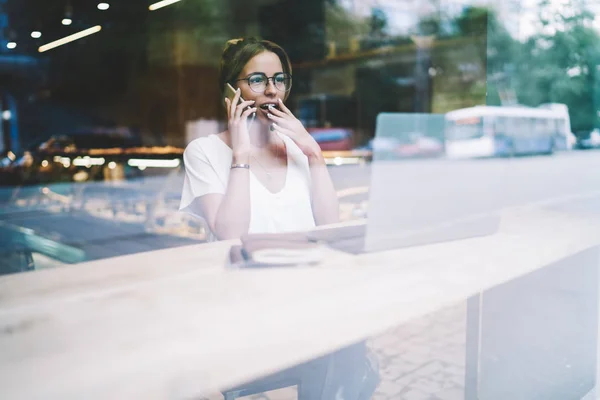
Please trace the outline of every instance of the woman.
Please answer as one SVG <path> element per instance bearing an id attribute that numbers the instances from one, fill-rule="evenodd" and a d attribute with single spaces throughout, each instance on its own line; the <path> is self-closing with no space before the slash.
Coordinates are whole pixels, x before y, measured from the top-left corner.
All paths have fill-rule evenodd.
<path id="1" fill-rule="evenodd" d="M 339 217 L 337 197 L 319 146 L 301 123 L 284 104 L 290 92 L 292 81 L 290 60 L 284 50 L 273 42 L 252 38 L 229 40 L 222 54 L 219 85 L 223 91 L 228 83 L 237 89 L 233 99 L 225 99 L 229 129 L 218 134 L 196 139 L 188 145 L 184 153 L 185 177 L 180 209 L 204 218 L 213 234 L 220 239 L 238 238 L 247 233 L 274 233 L 312 229 L 316 225 L 337 222 Z"/>

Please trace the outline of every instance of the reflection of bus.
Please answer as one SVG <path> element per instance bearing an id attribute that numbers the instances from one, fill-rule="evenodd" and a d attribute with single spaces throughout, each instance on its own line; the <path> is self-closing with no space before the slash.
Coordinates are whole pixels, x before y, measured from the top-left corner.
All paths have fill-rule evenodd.
<path id="1" fill-rule="evenodd" d="M 543 108 L 478 106 L 453 111 L 446 114 L 446 124 L 445 135 L 447 156 L 451 158 L 505 156 L 509 156 L 525 154 L 550 154 L 554 151 L 557 137 L 568 137 L 570 130 L 564 113 L 558 113 L 552 110 Z"/>
<path id="2" fill-rule="evenodd" d="M 554 114 L 562 116 L 562 123 L 563 125 L 560 130 L 559 128 L 555 137 L 555 150 L 569 150 L 573 149 L 576 143 L 576 137 L 571 130 L 570 119 L 567 105 L 558 103 L 547 103 L 539 106 L 540 108 L 552 110 Z"/>

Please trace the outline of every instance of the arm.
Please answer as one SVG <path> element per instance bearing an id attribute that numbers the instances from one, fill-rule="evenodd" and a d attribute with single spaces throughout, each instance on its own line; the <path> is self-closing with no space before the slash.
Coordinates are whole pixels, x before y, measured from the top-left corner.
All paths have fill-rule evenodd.
<path id="1" fill-rule="evenodd" d="M 182 195 L 183 204 L 181 209 L 204 219 L 212 232 L 220 239 L 226 239 L 239 237 L 248 231 L 250 215 L 249 206 L 249 173 L 247 169 L 235 168 L 231 170 L 226 186 L 218 177 L 203 148 L 195 143 L 187 147 L 183 155 L 185 170 L 184 188 Z M 242 163 L 243 157 L 238 158 L 234 156 L 233 163 Z"/>
<path id="2" fill-rule="evenodd" d="M 207 221 L 213 233 L 220 239 L 227 239 L 238 238 L 247 233 L 248 233 L 250 222 L 250 206 L 249 169 L 241 168 L 232 168 L 230 172 L 227 188 L 225 195 L 218 195 L 218 198 L 207 198 L 203 203 L 203 207 L 207 217 Z M 233 157 L 233 164 L 248 164 L 250 157 L 241 155 Z"/>
<path id="3" fill-rule="evenodd" d="M 212 232 L 220 239 L 228 239 L 239 238 L 248 232 L 250 223 L 250 198 L 249 169 L 245 168 L 231 168 L 225 194 L 218 194 L 206 195 L 201 198 L 201 205 L 203 213 Z M 238 88 L 232 102 L 226 98 L 227 112 L 229 116 L 228 126 L 233 152 L 232 164 L 249 164 L 250 154 L 249 137 L 246 124 L 247 118 L 257 108 L 249 108 L 255 101 L 247 101 L 238 103 L 240 92 Z M 233 108 L 230 104 L 239 104 Z"/>
<path id="4" fill-rule="evenodd" d="M 315 141 L 316 149 L 308 156 L 311 178 L 311 198 L 314 218 L 317 225 L 329 224 L 339 222 L 339 203 L 335 189 L 320 148 Z"/>

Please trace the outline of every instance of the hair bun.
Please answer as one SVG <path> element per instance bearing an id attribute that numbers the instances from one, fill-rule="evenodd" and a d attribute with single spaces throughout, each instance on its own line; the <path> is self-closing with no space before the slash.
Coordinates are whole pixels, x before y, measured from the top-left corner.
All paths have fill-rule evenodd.
<path id="1" fill-rule="evenodd" d="M 237 45 L 239 42 L 244 40 L 244 38 L 233 38 L 235 39 L 231 39 L 226 42 L 226 47 L 233 46 L 233 45 Z"/>
<path id="2" fill-rule="evenodd" d="M 228 53 L 234 49 L 241 47 L 247 39 L 242 37 L 243 38 L 236 38 L 228 40 L 225 45 L 223 52 Z"/>

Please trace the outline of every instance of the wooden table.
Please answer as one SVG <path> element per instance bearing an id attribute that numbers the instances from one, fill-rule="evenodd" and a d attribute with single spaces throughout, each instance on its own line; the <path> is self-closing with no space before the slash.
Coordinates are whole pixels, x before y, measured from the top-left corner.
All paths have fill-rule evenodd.
<path id="1" fill-rule="evenodd" d="M 118 399 L 136 398 L 153 399 L 189 398 L 258 377 L 315 357 L 381 332 L 409 320 L 465 299 L 486 289 L 541 268 L 567 256 L 598 245 L 600 241 L 600 223 L 587 217 L 535 208 L 523 208 L 504 213 L 499 231 L 491 236 L 355 256 L 327 249 L 326 261 L 316 267 L 231 270 L 224 267 L 231 241 L 189 246 L 126 256 L 55 269 L 0 277 L 0 386 L 3 399 L 61 398 Z"/>

